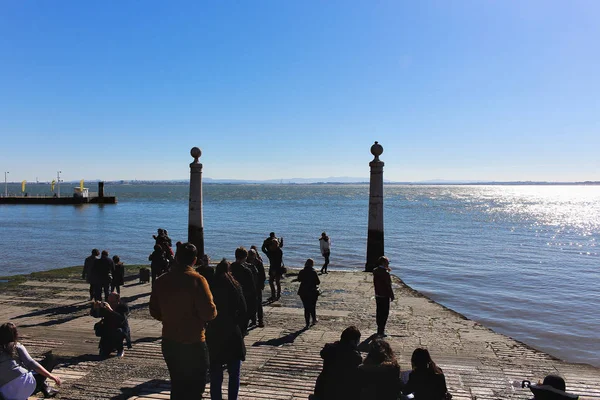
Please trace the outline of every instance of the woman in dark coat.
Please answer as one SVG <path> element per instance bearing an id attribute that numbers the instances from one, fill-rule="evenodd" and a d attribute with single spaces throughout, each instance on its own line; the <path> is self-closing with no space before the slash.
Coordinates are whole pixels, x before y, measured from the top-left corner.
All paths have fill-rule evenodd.
<path id="1" fill-rule="evenodd" d="M 402 386 L 400 375 L 401 371 L 399 365 L 389 344 L 382 339 L 377 339 L 372 342 L 370 350 L 362 365 L 359 368 L 359 379 L 361 387 L 360 396 L 360 400 L 396 400 L 400 395 Z"/>
<path id="2" fill-rule="evenodd" d="M 317 272 L 313 268 L 315 262 L 310 258 L 306 261 L 304 269 L 300 271 L 297 279 L 301 282 L 298 292 L 304 307 L 304 313 L 306 325 L 305 328 L 308 329 L 310 325 L 310 319 L 312 315 L 313 326 L 318 322 L 316 315 L 316 305 L 319 294 L 318 286 L 320 282 Z"/>
<path id="3" fill-rule="evenodd" d="M 408 381 L 403 391 L 404 394 L 414 394 L 415 400 L 442 400 L 450 397 L 447 393 L 446 381 L 443 372 L 433 361 L 427 349 L 418 348 L 414 350 L 411 358 L 411 362 L 413 370 L 410 372 Z"/>
<path id="4" fill-rule="evenodd" d="M 124 285 L 124 264 L 120 260 L 118 255 L 113 256 L 113 260 L 115 267 L 112 279 L 111 288 L 111 292 L 116 291 L 120 296 L 120 287 Z"/>
<path id="5" fill-rule="evenodd" d="M 216 318 L 208 324 L 206 332 L 206 340 L 209 351 L 210 365 L 210 392 L 212 400 L 222 400 L 223 368 L 227 368 L 229 376 L 228 393 L 228 400 L 237 399 L 240 383 L 240 375 L 241 363 L 245 360 L 246 350 L 243 337 L 241 324 L 245 324 L 247 320 L 246 314 L 247 308 L 241 287 L 229 271 L 230 263 L 223 259 L 216 267 L 215 274 L 210 287 L 218 313 Z"/>

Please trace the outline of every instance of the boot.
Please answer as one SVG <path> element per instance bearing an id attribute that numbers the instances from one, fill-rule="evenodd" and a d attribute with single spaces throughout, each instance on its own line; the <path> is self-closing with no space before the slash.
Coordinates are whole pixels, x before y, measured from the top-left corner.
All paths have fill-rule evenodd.
<path id="1" fill-rule="evenodd" d="M 43 394 L 45 399 L 46 398 L 50 398 L 54 397 L 58 394 L 59 390 L 53 388 L 46 383 L 44 383 L 44 384 L 41 391 Z"/>

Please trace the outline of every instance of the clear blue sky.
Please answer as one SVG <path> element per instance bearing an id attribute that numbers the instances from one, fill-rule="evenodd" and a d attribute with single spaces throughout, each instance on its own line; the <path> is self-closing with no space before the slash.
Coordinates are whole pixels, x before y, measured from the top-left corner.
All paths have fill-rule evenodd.
<path id="1" fill-rule="evenodd" d="M 385 178 L 402 182 L 433 179 L 578 181 L 600 179 L 600 1 L 503 0 L 440 1 L 271 1 L 240 2 L 74 1 L 5 1 L 0 4 L 0 166 L 15 181 L 50 180 L 61 169 L 63 179 L 176 179 L 189 177 L 190 147 L 199 146 L 203 151 L 204 176 L 214 178 L 258 179 L 343 176 L 368 177 L 369 148 L 376 139 L 384 146 Z"/>

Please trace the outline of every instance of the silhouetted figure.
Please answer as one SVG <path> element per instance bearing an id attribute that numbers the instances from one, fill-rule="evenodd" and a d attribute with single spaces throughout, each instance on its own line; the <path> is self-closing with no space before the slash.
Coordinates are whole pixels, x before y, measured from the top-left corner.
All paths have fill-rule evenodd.
<path id="1" fill-rule="evenodd" d="M 150 300 L 150 314 L 156 319 L 162 322 L 162 352 L 169 371 L 171 382 L 171 399 L 175 400 L 184 399 L 200 399 L 205 389 L 207 371 L 209 366 L 208 351 L 206 344 L 204 331 L 206 323 L 214 319 L 218 314 L 206 279 L 194 270 L 196 262 L 197 249 L 192 243 L 185 243 L 178 246 L 175 258 L 176 262 L 171 270 L 157 279 L 152 289 Z"/>
<path id="2" fill-rule="evenodd" d="M 196 268 L 196 272 L 197 272 L 205 278 L 210 286 L 211 286 L 213 277 L 214 277 L 215 272 L 214 268 L 210 266 L 210 259 L 208 255 L 204 254 L 200 263 Z"/>
<path id="3" fill-rule="evenodd" d="M 578 395 L 567 393 L 565 380 L 561 377 L 556 375 L 547 375 L 540 386 L 535 384 L 528 386 L 534 395 L 533 400 L 570 400 L 579 399 Z"/>
<path id="4" fill-rule="evenodd" d="M 358 400 L 360 387 L 358 379 L 358 368 L 362 361 L 362 357 L 358 349 L 358 345 L 360 341 L 361 333 L 355 326 L 350 326 L 342 332 L 340 340 L 333 343 L 326 344 L 321 351 L 320 355 L 323 360 L 323 368 L 316 382 L 313 400 Z"/>
<path id="5" fill-rule="evenodd" d="M 330 250 L 331 246 L 330 239 L 327 235 L 326 232 L 322 232 L 322 234 L 320 238 L 319 237 L 320 249 L 321 253 L 325 260 L 324 264 L 321 269 L 321 273 L 323 274 L 327 274 L 327 268 L 330 262 Z"/>
<path id="6" fill-rule="evenodd" d="M 389 260 L 386 256 L 382 256 L 378 259 L 377 266 L 373 271 L 373 279 L 376 303 L 376 312 L 377 334 L 380 336 L 385 336 L 385 327 L 389 316 L 390 302 L 394 300 L 394 296 L 390 273 Z"/>
<path id="7" fill-rule="evenodd" d="M 96 260 L 92 269 L 92 278 L 94 289 L 94 298 L 97 302 L 102 300 L 102 293 L 104 293 L 105 301 L 108 301 L 108 297 L 110 292 L 109 290 L 112 280 L 112 276 L 114 272 L 114 261 L 109 257 L 109 253 L 107 250 L 103 250 L 100 259 Z"/>
<path id="8" fill-rule="evenodd" d="M 210 392 L 212 400 L 222 400 L 223 369 L 227 368 L 229 377 L 228 394 L 228 399 L 237 399 L 240 383 L 241 362 L 245 360 L 246 352 L 242 330 L 247 322 L 246 316 L 246 306 L 242 288 L 229 272 L 230 264 L 224 259 L 216 266 L 215 275 L 212 281 L 211 289 L 214 301 L 218 311 L 217 317 L 209 323 L 206 332 L 206 337 L 210 358 Z"/>
<path id="9" fill-rule="evenodd" d="M 257 246 L 253 245 L 251 245 L 250 248 L 250 250 L 254 250 L 256 253 L 257 258 L 259 259 L 261 263 L 265 263 L 264 262 L 258 250 Z"/>
<path id="10" fill-rule="evenodd" d="M 359 368 L 360 400 L 396 400 L 401 393 L 402 385 L 400 376 L 401 370 L 389 343 L 382 339 L 376 339 L 371 343 L 371 347 L 369 352 L 363 363 Z"/>
<path id="11" fill-rule="evenodd" d="M 264 317 L 262 301 L 263 295 L 263 291 L 265 287 L 266 274 L 263 262 L 259 259 L 258 254 L 255 248 L 253 249 L 251 248 L 248 252 L 248 256 L 247 260 L 248 264 L 255 268 L 256 272 L 255 279 L 256 277 L 256 289 L 257 293 L 256 298 L 257 298 L 256 307 L 256 313 L 258 321 L 258 327 L 264 327 Z"/>
<path id="12" fill-rule="evenodd" d="M 298 290 L 298 294 L 302 301 L 304 309 L 304 314 L 307 330 L 310 326 L 310 322 L 311 316 L 313 325 L 318 322 L 316 315 L 316 305 L 319 294 L 319 290 L 318 285 L 320 284 L 320 280 L 316 272 L 313 267 L 315 261 L 309 258 L 305 263 L 304 269 L 300 271 L 297 278 L 300 283 L 300 286 Z"/>
<path id="13" fill-rule="evenodd" d="M 283 253 L 277 240 L 273 240 L 269 242 L 269 248 L 265 250 L 265 246 L 263 243 L 263 251 L 267 256 L 270 262 L 269 273 L 269 282 L 271 293 L 270 301 L 279 299 L 281 295 L 281 285 L 280 281 L 283 274 Z"/>
<path id="14" fill-rule="evenodd" d="M 32 359 L 25 347 L 19 341 L 18 332 L 16 326 L 11 323 L 5 323 L 0 326 L 0 397 L 10 400 L 14 399 L 25 400 L 30 396 L 41 391 L 45 397 L 54 397 L 59 391 L 52 388 L 46 383 L 46 378 L 52 379 L 57 385 L 61 385 L 61 379 L 51 373 L 56 363 L 54 358 L 50 353 L 39 363 Z"/>
<path id="15" fill-rule="evenodd" d="M 235 255 L 236 261 L 232 263 L 230 267 L 231 273 L 237 282 L 241 285 L 247 308 L 247 316 L 246 329 L 243 329 L 242 333 L 246 334 L 248 324 L 251 320 L 256 318 L 256 300 L 257 296 L 256 285 L 256 278 L 248 264 L 246 262 L 248 252 L 244 247 L 240 247 L 235 250 Z"/>
<path id="16" fill-rule="evenodd" d="M 275 242 L 279 248 L 283 248 L 283 237 L 279 238 L 276 237 L 275 232 L 270 232 L 269 237 L 266 238 L 263 242 L 261 249 L 264 253 L 268 252 L 271 246 L 271 243 Z"/>
<path id="17" fill-rule="evenodd" d="M 411 359 L 412 371 L 410 372 L 408 381 L 403 390 L 404 395 L 413 394 L 416 400 L 441 400 L 452 397 L 448 395 L 444 373 L 433 361 L 427 349 L 418 348 L 414 350 Z"/>
<path id="18" fill-rule="evenodd" d="M 84 264 L 82 275 L 82 279 L 86 279 L 86 282 L 90 284 L 89 288 L 90 300 L 94 299 L 94 288 L 92 282 L 92 270 L 97 259 L 100 254 L 99 249 L 93 249 L 90 256 L 85 259 Z"/>
<path id="19" fill-rule="evenodd" d="M 100 336 L 99 349 L 99 354 L 103 357 L 107 357 L 115 350 L 118 357 L 124 357 L 124 348 L 123 341 L 126 341 L 128 348 L 131 348 L 131 341 L 130 330 L 128 322 L 128 316 L 129 310 L 128 306 L 120 301 L 120 296 L 116 293 L 111 293 L 108 297 L 108 302 L 94 302 L 91 312 L 92 316 L 103 318 L 94 327 L 96 336 Z"/>
<path id="20" fill-rule="evenodd" d="M 116 291 L 120 296 L 120 287 L 124 285 L 124 277 L 125 271 L 123 262 L 121 262 L 119 256 L 116 255 L 112 257 L 114 265 L 114 272 L 112 278 L 111 288 L 111 292 Z"/>
<path id="21" fill-rule="evenodd" d="M 151 261 L 151 274 L 152 286 L 156 279 L 161 275 L 167 271 L 168 262 L 167 261 L 165 252 L 162 247 L 158 244 L 154 245 L 154 251 L 150 255 L 148 259 Z"/>

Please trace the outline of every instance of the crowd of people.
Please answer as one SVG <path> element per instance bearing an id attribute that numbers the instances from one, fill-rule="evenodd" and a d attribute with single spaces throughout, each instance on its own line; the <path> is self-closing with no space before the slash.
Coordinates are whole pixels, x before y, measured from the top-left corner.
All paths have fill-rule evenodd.
<path id="1" fill-rule="evenodd" d="M 162 351 L 171 379 L 171 400 L 201 398 L 209 375 L 211 400 L 221 400 L 224 370 L 228 373 L 228 399 L 238 399 L 241 368 L 246 356 L 244 337 L 252 327 L 264 327 L 263 292 L 267 279 L 271 290 L 270 303 L 281 297 L 281 279 L 287 271 L 283 262 L 283 238 L 278 238 L 273 231 L 263 242 L 261 250 L 268 257 L 270 265 L 267 276 L 262 258 L 256 247 L 238 247 L 234 253 L 235 261 L 229 262 L 224 258 L 213 268 L 207 255 L 201 255 L 200 261 L 194 244 L 177 242 L 175 254 L 166 230 L 158 229 L 154 251 L 150 256 L 152 272 L 152 287 L 149 310 L 152 317 L 162 322 Z M 361 333 L 355 326 L 346 327 L 338 341 L 326 344 L 320 352 L 324 364 L 315 384 L 312 400 L 390 400 L 395 399 L 446 400 L 451 398 L 442 369 L 437 366 L 426 348 L 415 348 L 411 358 L 411 371 L 403 374 L 391 346 L 386 340 L 385 329 L 391 303 L 394 299 L 389 258 L 381 256 L 373 273 L 373 284 L 375 293 L 377 333 L 367 340 L 371 343 L 364 360 L 359 349 Z M 124 267 L 118 256 L 110 258 L 107 250 L 94 250 L 84 261 L 83 277 L 90 284 L 89 293 L 93 301 L 90 315 L 101 319 L 93 328 L 99 338 L 99 354 L 105 358 L 113 352 L 123 358 L 125 345 L 131 349 L 131 336 L 128 320 L 129 308 L 120 298 L 120 288 L 124 283 Z M 57 391 L 46 384 L 47 377 L 60 385 L 60 379 L 51 373 L 55 363 L 50 353 L 40 364 L 33 360 L 18 339 L 17 327 L 11 323 L 0 325 L 0 400 L 25 399 L 33 393 L 42 392 L 45 397 L 53 397 Z M 297 293 L 303 303 L 306 330 L 317 323 L 316 306 L 321 292 L 319 275 L 314 267 L 314 260 L 309 258 L 297 276 L 300 285 Z M 568 394 L 563 378 L 549 375 L 541 385 L 528 385 L 537 399 L 577 399 L 576 395 Z M 320 274 L 327 274 L 331 247 L 329 238 L 324 231 L 319 239 L 321 253 L 325 260 Z"/>

